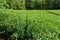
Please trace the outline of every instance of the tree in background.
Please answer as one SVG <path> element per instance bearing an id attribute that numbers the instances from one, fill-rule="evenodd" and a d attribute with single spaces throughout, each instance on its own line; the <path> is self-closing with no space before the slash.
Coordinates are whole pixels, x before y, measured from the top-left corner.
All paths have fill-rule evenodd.
<path id="1" fill-rule="evenodd" d="M 7 4 L 9 5 L 9 8 L 17 10 L 24 9 L 25 9 L 25 0 L 7 0 Z"/>
<path id="2" fill-rule="evenodd" d="M 0 8 L 5 9 L 9 7 L 6 1 L 7 0 L 0 0 Z"/>
<path id="3" fill-rule="evenodd" d="M 60 0 L 0 0 L 0 8 L 1 8 L 5 9 L 4 8 L 8 9 L 21 10 L 22 9 L 23 10 L 24 9 L 33 10 L 31 9 L 36 10 L 49 9 L 60 9 Z"/>
<path id="4" fill-rule="evenodd" d="M 47 5 L 45 5 L 47 10 L 48 9 L 53 9 L 53 1 L 55 0 L 46 0 L 45 4 Z M 44 7 L 44 8 L 45 8 L 45 7 Z"/>
<path id="5" fill-rule="evenodd" d="M 56 9 L 60 9 L 60 0 L 54 0 L 53 4 L 53 8 Z"/>
<path id="6" fill-rule="evenodd" d="M 33 9 L 34 5 L 34 1 L 33 3 L 34 0 L 25 0 L 26 9 Z"/>
<path id="7" fill-rule="evenodd" d="M 25 4 L 27 9 L 37 9 L 35 10 L 40 9 L 41 9 L 41 5 L 42 1 L 38 0 L 25 0 Z"/>

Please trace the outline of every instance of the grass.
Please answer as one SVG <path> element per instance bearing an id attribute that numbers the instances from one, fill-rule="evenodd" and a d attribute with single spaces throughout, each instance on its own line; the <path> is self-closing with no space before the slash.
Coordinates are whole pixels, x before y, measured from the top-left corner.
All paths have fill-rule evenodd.
<path id="1" fill-rule="evenodd" d="M 0 9 L 0 35 L 2 35 L 3 34 L 3 36 L 10 35 L 3 39 L 7 39 L 8 40 L 7 38 L 11 38 L 9 40 L 25 40 L 26 39 L 26 40 L 29 40 L 30 39 L 30 40 L 60 40 L 60 12 L 59 12 L 60 10 L 57 10 L 57 11 L 56 10 L 38 10 L 36 11 L 36 10 L 9 10 L 9 9 L 5 9 L 5 10 L 4 9 Z M 2 34 L 1 32 L 3 32 Z M 16 34 L 16 35 L 15 35 Z M 2 37 L 3 38 L 3 37 Z M 12 39 L 13 38 L 13 39 Z"/>

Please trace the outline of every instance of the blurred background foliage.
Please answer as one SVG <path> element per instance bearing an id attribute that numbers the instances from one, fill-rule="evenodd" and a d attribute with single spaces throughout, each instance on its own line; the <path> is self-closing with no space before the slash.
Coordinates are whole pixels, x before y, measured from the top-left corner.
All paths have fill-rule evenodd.
<path id="1" fill-rule="evenodd" d="M 38 10 L 43 9 L 60 9 L 60 0 L 0 0 L 0 8 L 12 9 L 16 10 L 25 9 L 31 10 L 29 9 L 34 9 Z"/>

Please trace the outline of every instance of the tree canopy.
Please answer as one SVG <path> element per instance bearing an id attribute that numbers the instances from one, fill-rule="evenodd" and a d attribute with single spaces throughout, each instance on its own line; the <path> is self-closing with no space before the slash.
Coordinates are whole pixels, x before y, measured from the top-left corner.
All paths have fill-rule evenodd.
<path id="1" fill-rule="evenodd" d="M 0 0 L 0 8 L 4 8 L 9 9 L 19 10 L 23 9 L 26 10 L 24 9 L 32 10 L 30 9 L 35 10 L 36 10 L 49 9 L 60 9 L 60 0 Z"/>

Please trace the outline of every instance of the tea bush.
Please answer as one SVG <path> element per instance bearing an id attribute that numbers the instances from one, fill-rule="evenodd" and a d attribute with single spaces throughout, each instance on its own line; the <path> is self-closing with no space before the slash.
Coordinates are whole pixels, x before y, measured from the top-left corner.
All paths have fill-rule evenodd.
<path id="1" fill-rule="evenodd" d="M 60 40 L 60 35 L 59 37 L 60 33 L 60 16 L 56 15 L 52 13 L 49 12 L 51 11 L 43 10 L 36 10 L 38 11 L 34 10 L 33 11 L 31 10 L 22 10 L 24 11 L 20 10 L 15 10 L 9 9 L 11 10 L 7 9 L 0 9 L 0 38 L 1 38 L 5 40 Z M 53 9 L 53 11 L 54 11 L 54 10 Z"/>

